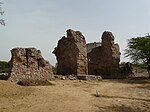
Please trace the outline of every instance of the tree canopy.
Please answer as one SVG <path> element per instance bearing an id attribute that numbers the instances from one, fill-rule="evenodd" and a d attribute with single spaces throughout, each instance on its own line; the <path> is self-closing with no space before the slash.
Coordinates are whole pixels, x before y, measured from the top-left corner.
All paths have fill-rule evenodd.
<path id="1" fill-rule="evenodd" d="M 128 40 L 127 49 L 125 49 L 125 54 L 124 52 L 125 57 L 130 57 L 130 58 L 133 62 L 134 63 L 144 63 L 148 65 L 150 65 L 150 37 L 148 34 L 148 36 L 133 38 L 132 38 Z"/>
<path id="2" fill-rule="evenodd" d="M 9 71 L 9 63 L 5 61 L 0 61 L 0 73 L 8 73 Z"/>

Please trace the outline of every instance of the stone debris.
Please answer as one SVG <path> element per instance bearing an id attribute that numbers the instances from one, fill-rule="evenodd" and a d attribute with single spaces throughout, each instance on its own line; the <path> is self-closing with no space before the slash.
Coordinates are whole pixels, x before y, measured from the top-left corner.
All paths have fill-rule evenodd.
<path id="1" fill-rule="evenodd" d="M 41 54 L 40 50 L 36 50 L 35 48 L 15 48 L 11 50 L 11 54 L 12 56 L 10 62 L 10 67 L 9 80 L 16 82 L 24 80 L 49 80 L 53 78 L 52 67 L 49 63 L 48 61 L 44 60 L 44 59 Z"/>
<path id="2" fill-rule="evenodd" d="M 73 80 L 82 80 L 91 81 L 89 80 L 101 81 L 102 79 L 102 77 L 101 76 L 91 75 L 75 75 L 71 74 L 73 75 L 64 75 L 66 76 L 62 75 L 55 75 L 53 76 L 57 79 L 66 80 L 66 79 Z"/>
<path id="3" fill-rule="evenodd" d="M 76 77 L 80 80 L 90 80 L 88 81 L 92 80 L 101 81 L 102 79 L 102 77 L 97 75 L 85 75 L 87 76 L 83 75 L 79 75 Z"/>
<path id="4" fill-rule="evenodd" d="M 61 80 L 65 80 L 66 78 L 67 77 L 63 76 L 62 75 Z"/>
<path id="5" fill-rule="evenodd" d="M 95 96 L 97 97 L 100 97 L 100 93 L 97 89 L 96 92 Z"/>
<path id="6" fill-rule="evenodd" d="M 58 63 L 57 68 L 57 74 L 65 75 L 68 74 L 73 74 L 77 75 L 79 74 L 86 75 L 88 74 L 87 62 L 87 55 L 86 42 L 85 38 L 80 31 L 74 31 L 70 29 L 69 29 L 65 32 L 67 32 L 67 37 L 63 36 L 62 39 L 59 40 L 58 43 L 57 47 L 55 48 L 53 52 L 55 55 Z"/>

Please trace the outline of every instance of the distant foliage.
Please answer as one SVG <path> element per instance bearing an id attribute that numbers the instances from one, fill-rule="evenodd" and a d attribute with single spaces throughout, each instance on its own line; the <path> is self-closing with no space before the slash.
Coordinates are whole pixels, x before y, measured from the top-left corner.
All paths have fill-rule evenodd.
<path id="1" fill-rule="evenodd" d="M 150 65 L 150 37 L 148 34 L 148 36 L 133 38 L 129 39 L 128 42 L 127 49 L 125 49 L 125 57 L 130 57 L 130 58 L 133 62 L 134 63 L 138 63 Z"/>
<path id="2" fill-rule="evenodd" d="M 9 71 L 9 63 L 5 61 L 0 61 L 0 73 L 8 73 Z"/>
<path id="3" fill-rule="evenodd" d="M 140 65 L 140 67 L 147 68 L 147 69 L 149 76 L 150 79 L 150 35 L 147 36 L 134 38 L 129 39 L 128 42 L 127 49 L 125 49 L 125 57 L 130 57 L 130 58 L 133 62 L 135 64 Z"/>
<path id="4" fill-rule="evenodd" d="M 144 63 L 145 64 L 137 63 L 132 65 L 134 66 L 133 67 L 137 68 L 146 69 L 147 69 L 147 65 Z"/>

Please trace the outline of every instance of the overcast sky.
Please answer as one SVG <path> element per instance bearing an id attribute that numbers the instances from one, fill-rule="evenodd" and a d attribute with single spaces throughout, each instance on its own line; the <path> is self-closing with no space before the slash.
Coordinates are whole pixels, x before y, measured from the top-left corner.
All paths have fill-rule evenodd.
<path id="1" fill-rule="evenodd" d="M 0 16 L 0 17 L 6 20 L 7 26 L 0 26 L 0 60 L 9 61 L 11 57 L 10 50 L 15 47 L 34 47 L 41 50 L 43 57 L 47 60 L 53 65 L 55 65 L 56 61 L 54 54 L 51 53 L 56 46 L 58 41 L 62 36 L 66 35 L 66 30 L 69 29 L 77 30 L 82 32 L 86 39 L 87 43 L 101 41 L 101 36 L 103 31 L 112 31 L 115 37 L 115 41 L 120 45 L 121 52 L 123 55 L 123 51 L 126 47 L 127 39 L 138 36 L 144 35 L 150 32 L 150 0 L 0 0 L 4 2 L 3 8 L 5 11 L 4 17 Z M 121 61 L 126 61 L 122 55 L 121 57 Z"/>

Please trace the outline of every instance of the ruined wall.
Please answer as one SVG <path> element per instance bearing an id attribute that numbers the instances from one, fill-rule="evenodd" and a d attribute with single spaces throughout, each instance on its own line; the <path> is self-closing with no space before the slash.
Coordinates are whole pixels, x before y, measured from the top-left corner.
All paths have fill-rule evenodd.
<path id="1" fill-rule="evenodd" d="M 41 54 L 40 50 L 36 50 L 35 48 L 15 48 L 11 50 L 11 54 L 12 56 L 10 62 L 10 67 L 9 80 L 14 81 L 19 81 L 28 79 L 35 80 L 42 80 L 51 79 L 53 76 L 52 70 L 51 66 L 48 61 L 44 60 L 44 59 Z"/>
<path id="2" fill-rule="evenodd" d="M 72 74 L 77 75 L 83 75 L 87 74 L 87 54 L 86 43 L 85 38 L 80 31 L 74 31 L 70 29 L 66 31 L 67 33 L 67 37 L 64 36 L 63 38 L 58 41 L 58 45 L 57 46 L 53 52 L 56 56 L 58 64 L 57 67 L 57 74 L 66 75 Z"/>
<path id="3" fill-rule="evenodd" d="M 87 49 L 87 53 L 91 52 L 93 48 L 95 48 L 102 45 L 101 44 L 100 42 L 92 42 L 94 43 L 89 43 L 86 45 Z"/>
<path id="4" fill-rule="evenodd" d="M 114 37 L 112 33 L 110 32 L 104 32 L 102 35 L 102 45 L 93 49 L 89 54 L 88 52 L 88 70 L 89 74 L 101 75 L 103 79 L 104 78 L 112 78 L 110 77 L 114 78 L 117 77 L 119 71 L 119 67 L 120 57 L 119 45 L 114 43 Z"/>

